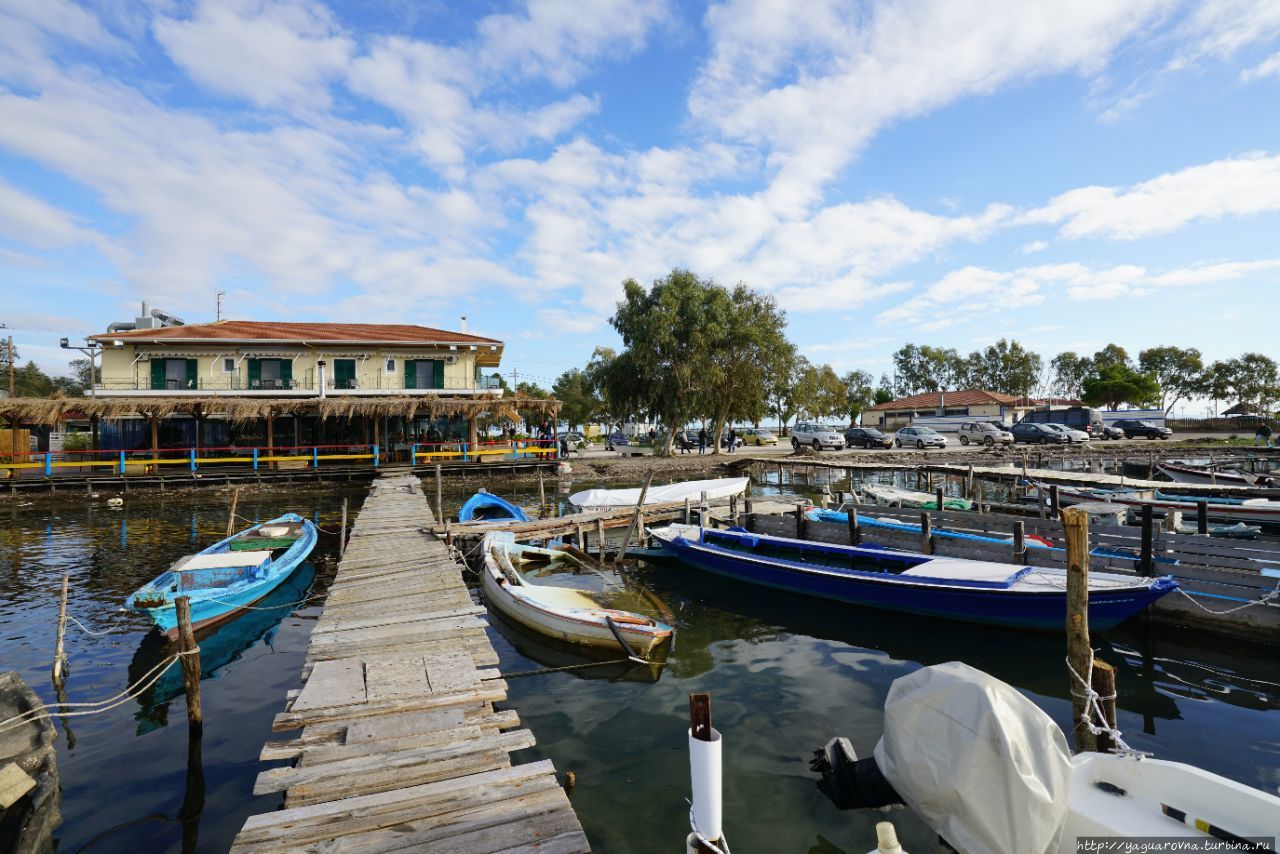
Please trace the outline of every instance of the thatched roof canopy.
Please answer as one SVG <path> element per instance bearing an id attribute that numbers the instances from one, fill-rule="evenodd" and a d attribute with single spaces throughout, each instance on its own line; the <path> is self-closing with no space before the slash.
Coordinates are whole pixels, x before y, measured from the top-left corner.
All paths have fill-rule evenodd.
<path id="1" fill-rule="evenodd" d="M 0 398 L 0 416 L 7 420 L 14 417 L 24 423 L 52 426 L 74 415 L 111 419 L 138 415 L 161 418 L 172 415 L 188 415 L 194 417 L 217 416 L 239 423 L 291 415 L 317 415 L 323 419 L 349 419 L 355 417 L 470 417 L 483 415 L 518 420 L 520 411 L 553 418 L 562 406 L 559 400 L 514 396 L 473 398 L 399 395 L 374 397 L 281 398 L 211 397 Z"/>

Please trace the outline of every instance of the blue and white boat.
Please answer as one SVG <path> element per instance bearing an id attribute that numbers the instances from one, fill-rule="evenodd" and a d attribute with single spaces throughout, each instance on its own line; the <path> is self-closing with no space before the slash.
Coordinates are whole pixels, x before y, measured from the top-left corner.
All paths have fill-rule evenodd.
<path id="1" fill-rule="evenodd" d="M 513 522 L 526 522 L 530 519 L 523 509 L 500 497 L 482 489 L 469 498 L 463 505 L 459 513 L 459 522 L 475 521 L 494 522 L 508 521 Z"/>
<path id="2" fill-rule="evenodd" d="M 1061 569 L 958 559 L 864 547 L 844 546 L 749 533 L 741 529 L 717 530 L 687 525 L 673 525 L 650 532 L 685 563 L 720 575 L 773 588 L 868 606 L 934 617 L 1053 631 L 1063 631 L 1066 617 L 1066 572 Z M 1093 571 L 1089 575 L 1089 620 L 1092 628 L 1106 630 L 1139 612 L 1178 586 L 1170 577 L 1148 578 Z"/>
<path id="3" fill-rule="evenodd" d="M 195 554 L 181 558 L 163 573 L 134 592 L 126 601 L 126 606 L 146 613 L 155 625 L 171 639 L 177 636 L 176 598 L 189 596 L 193 629 L 199 630 L 211 627 L 231 618 L 265 597 L 293 573 L 312 551 L 317 541 L 316 527 L 293 512 L 269 521 L 261 523 L 222 540 Z"/>

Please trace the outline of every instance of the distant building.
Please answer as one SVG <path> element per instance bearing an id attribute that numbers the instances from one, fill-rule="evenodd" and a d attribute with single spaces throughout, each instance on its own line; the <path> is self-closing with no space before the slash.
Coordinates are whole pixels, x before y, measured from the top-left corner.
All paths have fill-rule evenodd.
<path id="1" fill-rule="evenodd" d="M 905 397 L 863 410 L 861 418 L 863 425 L 895 430 L 912 423 L 915 419 L 956 416 L 1008 421 L 1017 421 L 1025 411 L 1036 408 L 1034 403 L 1016 396 L 982 390 L 958 390 L 941 392 L 929 392 Z"/>

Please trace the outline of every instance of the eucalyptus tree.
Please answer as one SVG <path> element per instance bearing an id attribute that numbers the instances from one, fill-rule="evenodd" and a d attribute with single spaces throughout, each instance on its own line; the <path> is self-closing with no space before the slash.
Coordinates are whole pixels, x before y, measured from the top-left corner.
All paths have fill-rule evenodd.
<path id="1" fill-rule="evenodd" d="M 1051 384 L 1053 391 L 1058 395 L 1066 398 L 1079 399 L 1083 393 L 1083 381 L 1093 372 L 1093 361 L 1088 357 L 1083 357 L 1072 351 L 1066 351 L 1055 356 L 1049 364 L 1053 375 Z"/>
<path id="2" fill-rule="evenodd" d="M 1200 351 L 1195 348 L 1180 348 L 1176 346 L 1161 346 L 1140 351 L 1138 359 L 1139 368 L 1153 375 L 1161 387 L 1161 406 L 1167 415 L 1179 400 L 1203 394 L 1206 387 L 1206 372 Z"/>
<path id="3" fill-rule="evenodd" d="M 895 373 L 895 393 L 899 396 L 907 396 L 927 392 L 943 391 L 958 388 L 965 375 L 964 362 L 954 349 L 908 343 L 893 354 Z"/>
<path id="4" fill-rule="evenodd" d="M 1002 339 L 982 350 L 973 352 L 968 358 L 966 366 L 968 375 L 966 384 L 970 387 L 1013 395 L 1028 396 L 1037 385 L 1042 367 L 1042 359 L 1038 354 L 1026 349 L 1017 340 L 1009 341 Z"/>

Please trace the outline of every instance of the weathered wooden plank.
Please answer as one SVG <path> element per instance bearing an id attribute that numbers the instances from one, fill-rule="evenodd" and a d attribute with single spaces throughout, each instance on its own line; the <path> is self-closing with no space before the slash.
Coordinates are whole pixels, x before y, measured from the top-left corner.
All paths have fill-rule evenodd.
<path id="1" fill-rule="evenodd" d="M 313 669 L 301 693 L 293 703 L 289 711 L 296 713 L 322 708 L 348 706 L 355 703 L 363 703 L 366 699 L 366 691 L 363 661 L 343 659 L 332 661 L 319 662 Z"/>
<path id="2" fill-rule="evenodd" d="M 378 701 L 392 698 L 427 694 L 432 691 L 424 659 L 419 656 L 388 656 L 367 658 L 364 663 L 365 671 L 366 694 L 369 700 Z"/>
<path id="3" fill-rule="evenodd" d="M 362 744 L 384 739 L 407 736 L 430 731 L 454 729 L 463 725 L 467 717 L 462 707 L 452 707 L 443 709 L 393 714 L 380 717 L 353 721 L 346 730 L 345 744 Z"/>
<path id="4" fill-rule="evenodd" d="M 391 712 L 426 710 L 470 703 L 476 700 L 493 702 L 505 699 L 507 686 L 504 680 L 492 680 L 481 684 L 480 688 L 471 691 L 436 693 L 420 696 L 395 698 L 343 706 L 309 709 L 299 713 L 292 710 L 277 715 L 273 722 L 273 731 L 279 732 L 321 722 L 377 716 Z"/>

